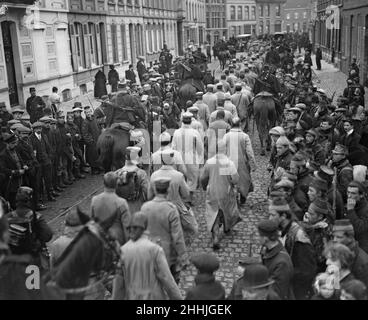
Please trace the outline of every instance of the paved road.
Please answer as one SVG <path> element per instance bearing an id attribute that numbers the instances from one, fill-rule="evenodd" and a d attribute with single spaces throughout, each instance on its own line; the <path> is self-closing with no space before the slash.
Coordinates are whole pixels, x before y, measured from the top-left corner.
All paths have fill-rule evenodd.
<path id="1" fill-rule="evenodd" d="M 220 258 L 221 266 L 216 275 L 217 279 L 222 282 L 225 287 L 228 295 L 236 276 L 234 272 L 240 259 L 247 256 L 251 253 L 258 256 L 259 248 L 256 226 L 261 219 L 267 218 L 267 189 L 269 182 L 269 175 L 267 169 L 268 160 L 269 156 L 260 157 L 259 142 L 258 138 L 251 135 L 258 168 L 252 175 L 255 191 L 248 196 L 247 205 L 241 212 L 243 221 L 236 226 L 233 233 L 222 238 L 221 243 L 221 249 L 215 254 Z M 63 195 L 50 209 L 45 212 L 46 218 L 51 221 L 51 225 L 58 236 L 62 232 L 64 217 L 59 215 L 66 212 L 67 208 L 78 203 L 86 210 L 89 208 L 91 197 L 102 190 L 101 184 L 102 180 L 102 176 L 89 176 L 87 179 L 76 183 L 67 191 Z M 200 190 L 195 193 L 195 201 L 194 212 L 199 223 L 199 234 L 198 238 L 194 240 L 188 249 L 190 253 L 205 252 L 212 252 L 210 233 L 207 230 L 205 220 L 205 192 Z M 196 272 L 194 267 L 190 266 L 187 270 L 182 273 L 182 280 L 180 286 L 183 292 L 193 285 Z M 318 75 L 321 80 L 321 87 L 327 90 L 332 90 L 331 83 L 339 87 L 337 79 L 340 81 L 340 76 L 333 79 L 330 72 L 322 73 Z M 209 66 L 213 69 L 218 67 L 217 60 Z M 216 75 L 220 74 L 217 70 Z"/>

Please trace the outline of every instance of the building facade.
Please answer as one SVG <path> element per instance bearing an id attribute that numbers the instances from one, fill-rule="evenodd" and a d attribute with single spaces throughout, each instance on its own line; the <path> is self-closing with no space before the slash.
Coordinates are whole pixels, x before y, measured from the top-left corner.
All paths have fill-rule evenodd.
<path id="1" fill-rule="evenodd" d="M 285 16 L 285 22 L 283 25 L 283 31 L 290 32 L 309 32 L 311 28 L 312 4 L 311 0 L 289 0 L 284 4 Z"/>
<path id="2" fill-rule="evenodd" d="M 175 56 L 184 43 L 179 44 L 179 35 L 178 26 L 181 21 L 178 7 L 185 0 L 102 0 L 38 0 L 33 6 L 34 0 L 15 0 L 4 2 L 9 9 L 5 16 L 0 17 L 0 101 L 6 102 L 7 106 L 24 105 L 29 95 L 29 87 L 35 87 L 39 96 L 50 96 L 52 86 L 57 86 L 64 102 L 93 90 L 95 73 L 102 68 L 107 75 L 110 64 L 114 64 L 122 79 L 130 63 L 136 64 L 138 56 L 144 55 L 148 64 L 158 61 L 160 50 L 166 45 Z M 201 14 L 201 32 L 196 33 L 199 42 L 204 36 L 204 10 Z"/>
<path id="3" fill-rule="evenodd" d="M 314 40 L 315 44 L 320 46 L 323 54 L 323 58 L 328 61 L 331 61 L 332 56 L 334 56 L 334 63 L 339 67 L 341 62 L 342 56 L 342 49 L 343 45 L 342 36 L 342 31 L 343 19 L 341 19 L 341 15 L 343 7 L 345 0 L 317 0 L 317 13 L 315 22 L 314 27 Z M 333 11 L 336 18 L 331 21 L 331 15 L 332 11 L 331 8 L 337 8 Z M 331 22 L 335 22 L 332 26 Z"/>
<path id="4" fill-rule="evenodd" d="M 69 46 L 68 23 L 68 0 L 46 0 L 38 1 L 37 6 L 33 5 L 34 1 L 24 0 L 16 0 L 0 3 L 8 6 L 8 13 L 0 19 L 0 101 L 5 102 L 8 108 L 18 105 L 25 105 L 25 100 L 29 97 L 29 87 L 36 87 L 39 95 L 44 96 L 50 95 L 52 86 L 71 88 L 73 84 L 73 71 L 70 61 L 71 57 Z"/>
<path id="5" fill-rule="evenodd" d="M 286 0 L 256 0 L 257 8 L 257 14 L 258 30 L 257 34 L 260 35 L 269 34 L 273 34 L 276 32 L 281 32 L 283 29 L 283 24 L 285 20 L 285 6 Z"/>
<path id="6" fill-rule="evenodd" d="M 228 33 L 226 17 L 227 12 L 226 0 L 206 0 L 206 41 L 212 46 L 217 42 L 222 39 L 228 37 Z"/>
<path id="7" fill-rule="evenodd" d="M 341 45 L 341 62 L 340 67 L 342 71 L 348 74 L 351 62 L 353 57 L 356 57 L 360 68 L 360 75 L 361 83 L 363 83 L 367 80 L 368 74 L 368 3 L 364 0 L 344 0 L 341 20 L 342 28 L 342 39 L 346 39 Z"/>
<path id="8" fill-rule="evenodd" d="M 185 4 L 185 11 L 183 23 L 183 42 L 185 47 L 192 45 L 196 47 L 203 47 L 205 40 L 206 19 L 205 10 L 205 0 L 182 0 Z"/>
<path id="9" fill-rule="evenodd" d="M 257 25 L 256 14 L 256 4 L 254 0 L 247 1 L 243 0 L 227 0 L 227 21 L 228 33 L 229 37 L 236 36 L 242 34 L 256 34 Z"/>

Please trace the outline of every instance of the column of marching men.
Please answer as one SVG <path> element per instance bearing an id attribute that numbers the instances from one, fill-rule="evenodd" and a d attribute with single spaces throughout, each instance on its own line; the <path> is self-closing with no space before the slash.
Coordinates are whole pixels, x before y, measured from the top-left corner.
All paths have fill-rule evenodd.
<path id="1" fill-rule="evenodd" d="M 247 133 L 250 129 L 249 116 L 252 112 L 253 93 L 259 79 L 262 85 L 278 77 L 281 88 L 276 98 L 276 105 L 282 105 L 278 111 L 279 125 L 270 130 L 271 144 L 268 219 L 258 223 L 259 241 L 262 247 L 259 258 L 243 259 L 237 269 L 241 276 L 235 282 L 228 299 L 274 300 L 285 299 L 366 299 L 368 279 L 368 211 L 366 181 L 367 169 L 363 161 L 353 167 L 351 162 L 364 160 L 367 129 L 366 116 L 360 93 L 353 92 L 350 82 L 335 106 L 322 89 L 317 89 L 304 69 L 298 67 L 303 58 L 299 56 L 289 75 L 291 52 L 282 60 L 274 62 L 279 68 L 263 68 L 263 61 L 274 54 L 275 47 L 270 46 L 270 50 L 252 53 L 232 61 L 219 79 L 207 84 L 205 92 L 196 92 L 196 101 L 187 101 L 182 111 L 175 102 L 176 84 L 168 82 L 154 70 L 146 70 L 141 58 L 137 67 L 142 86 L 137 85 L 132 74 L 126 74 L 132 79 L 111 87 L 129 95 L 141 103 L 158 101 L 158 106 L 152 114 L 163 122 L 163 132 L 159 135 L 160 148 L 151 155 L 152 174 L 148 175 L 141 163 L 141 148 L 138 144 L 127 148 L 125 165 L 114 172 L 108 172 L 103 176 L 104 192 L 92 199 L 90 214 L 116 242 L 121 253 L 122 273 L 115 276 L 112 290 L 108 290 L 91 274 L 89 289 L 76 296 L 88 299 L 103 299 L 107 293 L 114 299 L 183 299 L 179 286 L 181 272 L 192 262 L 198 270 L 194 285 L 186 294 L 187 299 L 225 299 L 225 290 L 213 273 L 221 267 L 215 254 L 197 253 L 189 257 L 188 248 L 198 233 L 198 222 L 193 210 L 196 189 L 206 189 L 205 220 L 214 251 L 221 249 L 220 239 L 229 234 L 241 220 L 240 209 L 245 205 L 248 193 L 254 190 L 252 174 L 257 168 L 251 141 Z M 17 265 L 13 272 L 22 270 L 20 263 L 10 257 L 30 254 L 29 260 L 47 270 L 46 243 L 52 239 L 52 232 L 39 212 L 43 207 L 41 200 L 53 201 L 65 184 L 72 184 L 71 179 L 84 177 L 81 173 L 89 165 L 91 173 L 100 173 L 102 169 L 98 159 L 96 144 L 99 135 L 104 129 L 104 123 L 92 109 L 76 103 L 67 117 L 59 111 L 57 99 L 49 106 L 42 105 L 42 100 L 33 90 L 27 103 L 28 119 L 23 110 L 12 110 L 15 122 L 2 106 L 3 150 L 0 156 L 3 192 L 1 226 L 2 256 L 7 257 L 1 266 L 11 274 L 10 264 Z M 84 227 L 81 213 L 73 211 L 66 216 L 64 234 L 49 245 L 52 268 Z M 3 277 L 2 296 L 18 296 L 22 290 Z M 30 234 L 18 227 L 20 221 L 32 221 L 34 229 Z M 294 99 L 282 100 L 289 92 L 294 93 Z M 103 95 L 104 104 L 110 98 Z M 115 81 L 112 74 L 108 82 Z M 265 180 L 269 173 L 263 172 Z"/>

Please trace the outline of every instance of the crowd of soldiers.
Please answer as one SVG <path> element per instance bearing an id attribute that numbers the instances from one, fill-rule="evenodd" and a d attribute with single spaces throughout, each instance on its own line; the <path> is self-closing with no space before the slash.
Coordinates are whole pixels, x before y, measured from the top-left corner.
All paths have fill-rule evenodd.
<path id="1" fill-rule="evenodd" d="M 363 88 L 356 72 L 350 73 L 347 89 L 339 96 L 336 106 L 323 90 L 314 86 L 310 51 L 304 56 L 295 57 L 293 48 L 280 49 L 280 43 L 270 43 L 263 51 L 251 52 L 232 60 L 219 79 L 210 79 L 206 86 L 206 92 L 196 92 L 196 101 L 186 101 L 185 106 L 177 107 L 174 85 L 168 89 L 164 86 L 166 77 L 155 70 L 147 70 L 142 56 L 136 67 L 141 86 L 133 82 L 135 72 L 130 68 L 125 76 L 131 80 L 112 86 L 117 92 L 122 91 L 141 102 L 157 99 L 156 115 L 161 117 L 163 124 L 159 138 L 160 148 L 151 155 L 151 172 L 143 169 L 139 144 L 127 148 L 125 165 L 114 172 L 106 172 L 103 178 L 104 192 L 92 199 L 90 214 L 119 245 L 123 272 L 115 277 L 110 296 L 114 299 L 183 299 L 178 286 L 181 272 L 191 261 L 198 270 L 194 286 L 185 294 L 188 300 L 222 300 L 226 298 L 224 287 L 215 278 L 214 273 L 221 266 L 215 254 L 199 253 L 189 258 L 187 248 L 198 233 L 198 222 L 192 208 L 195 202 L 195 190 L 206 189 L 206 224 L 212 240 L 212 247 L 215 252 L 221 248 L 222 231 L 226 237 L 242 219 L 240 209 L 245 205 L 248 194 L 254 190 L 252 174 L 257 168 L 251 140 L 249 121 L 255 94 L 268 90 L 275 100 L 279 125 L 269 131 L 271 144 L 268 218 L 257 225 L 261 247 L 260 257 L 241 260 L 237 269 L 240 276 L 235 282 L 228 299 L 264 300 L 315 299 L 319 300 L 366 299 L 368 280 L 368 222 L 367 183 L 367 122 Z M 43 209 L 41 201 L 45 193 L 47 201 L 53 201 L 64 185 L 84 176 L 81 172 L 89 166 L 93 174 L 102 172 L 96 152 L 97 138 L 104 129 L 104 122 L 98 121 L 91 108 L 75 104 L 72 111 L 65 116 L 59 108 L 56 87 L 47 107 L 33 89 L 27 103 L 27 113 L 15 108 L 10 116 L 2 106 L 3 151 L 0 155 L 3 193 L 0 221 L 0 256 L 9 257 L 8 249 L 17 246 L 6 235 L 9 227 L 5 217 L 9 219 L 11 235 L 15 235 L 13 218 L 33 218 L 36 222 L 36 236 L 40 249 L 52 239 L 52 232 L 37 211 Z M 63 253 L 84 226 L 79 212 L 71 211 L 66 217 L 64 235 L 48 245 L 51 256 L 51 268 L 64 258 Z M 82 298 L 103 299 L 109 290 L 104 287 L 96 292 L 83 292 Z M 16 297 L 17 293 L 7 280 L 0 297 Z M 2 268 L 10 272 L 9 263 L 16 263 L 8 258 Z M 47 269 L 39 258 L 36 264 Z M 11 254 L 30 253 L 23 250 Z M 106 101 L 114 97 L 105 97 L 97 92 Z M 111 74 L 109 82 L 116 78 Z M 97 280 L 91 276 L 91 283 Z"/>

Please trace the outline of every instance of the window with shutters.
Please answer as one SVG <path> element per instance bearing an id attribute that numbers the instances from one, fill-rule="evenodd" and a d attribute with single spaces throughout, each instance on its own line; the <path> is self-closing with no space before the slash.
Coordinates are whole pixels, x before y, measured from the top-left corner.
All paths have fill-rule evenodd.
<path id="1" fill-rule="evenodd" d="M 242 6 L 238 6 L 238 20 L 243 20 L 243 10 Z"/>
<path id="2" fill-rule="evenodd" d="M 118 49 L 117 32 L 117 28 L 116 24 L 112 24 L 111 27 L 111 35 L 112 47 L 113 61 L 114 63 L 118 63 L 119 59 Z"/>
<path id="3" fill-rule="evenodd" d="M 81 68 L 86 68 L 85 53 L 84 43 L 83 38 L 83 31 L 82 24 L 78 23 L 75 23 L 75 27 L 77 46 L 78 66 L 78 68 L 83 67 Z"/>
<path id="4" fill-rule="evenodd" d="M 247 6 L 245 6 L 245 15 L 244 20 L 249 20 L 249 7 Z"/>
<path id="5" fill-rule="evenodd" d="M 121 27 L 121 31 L 122 47 L 122 57 L 123 61 L 127 61 L 128 59 L 127 47 L 126 34 L 126 28 L 125 24 L 123 24 L 119 27 Z"/>
<path id="6" fill-rule="evenodd" d="M 88 39 L 89 43 L 91 60 L 91 64 L 92 66 L 96 66 L 99 64 L 98 59 L 98 51 L 97 40 L 96 25 L 93 23 L 89 23 L 88 26 Z"/>

